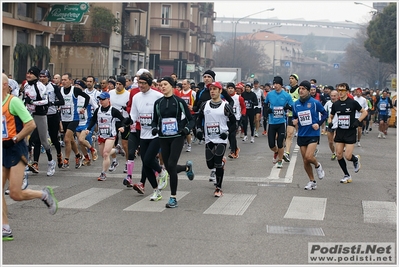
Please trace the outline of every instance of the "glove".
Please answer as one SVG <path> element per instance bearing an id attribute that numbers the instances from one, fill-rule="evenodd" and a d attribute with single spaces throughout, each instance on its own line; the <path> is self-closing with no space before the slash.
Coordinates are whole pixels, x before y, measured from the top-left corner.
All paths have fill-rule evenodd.
<path id="1" fill-rule="evenodd" d="M 184 127 L 186 128 L 184 128 L 179 132 L 182 136 L 186 136 L 190 134 L 190 130 L 189 132 L 188 128 Z"/>
<path id="2" fill-rule="evenodd" d="M 33 100 L 28 96 L 26 96 L 25 99 L 25 104 L 32 104 L 33 102 Z"/>
<path id="3" fill-rule="evenodd" d="M 3 143 L 3 148 L 7 148 L 6 149 L 11 147 L 15 144 L 13 140 L 4 140 Z"/>
<path id="4" fill-rule="evenodd" d="M 288 103 L 284 106 L 284 110 L 291 110 L 292 112 L 292 105 L 291 107 Z"/>
<path id="5" fill-rule="evenodd" d="M 274 111 L 270 108 L 268 108 L 266 112 L 266 114 L 272 114 L 273 112 Z"/>
<path id="6" fill-rule="evenodd" d="M 328 128 L 331 129 L 333 128 L 333 123 L 331 121 L 328 125 Z"/>
<path id="7" fill-rule="evenodd" d="M 122 106 L 122 109 L 126 111 L 127 107 L 126 106 Z"/>
<path id="8" fill-rule="evenodd" d="M 222 140 L 226 140 L 228 136 L 229 135 L 225 132 L 221 133 L 219 136 Z"/>
<path id="9" fill-rule="evenodd" d="M 203 133 L 201 129 L 199 127 L 196 131 L 196 136 L 199 140 L 203 140 Z"/>
<path id="10" fill-rule="evenodd" d="M 360 125 L 360 121 L 357 119 L 356 118 L 352 125 L 352 128 L 358 128 Z"/>
<path id="11" fill-rule="evenodd" d="M 152 135 L 154 136 L 158 134 L 159 130 L 157 128 L 153 128 L 152 131 Z"/>

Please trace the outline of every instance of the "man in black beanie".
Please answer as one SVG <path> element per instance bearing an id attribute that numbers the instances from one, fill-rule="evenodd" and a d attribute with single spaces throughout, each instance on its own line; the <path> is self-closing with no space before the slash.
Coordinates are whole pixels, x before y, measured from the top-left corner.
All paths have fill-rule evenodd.
<path id="1" fill-rule="evenodd" d="M 117 80 L 117 82 L 121 83 L 123 86 L 124 88 L 126 85 L 126 78 L 122 76 L 120 76 Z"/>

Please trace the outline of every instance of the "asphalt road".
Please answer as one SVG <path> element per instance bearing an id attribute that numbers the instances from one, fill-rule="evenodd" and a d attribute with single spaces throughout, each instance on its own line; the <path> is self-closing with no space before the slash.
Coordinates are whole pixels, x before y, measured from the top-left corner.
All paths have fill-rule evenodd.
<path id="1" fill-rule="evenodd" d="M 322 136 L 318 156 L 327 176 L 319 182 L 317 190 L 307 191 L 303 189 L 308 180 L 303 167 L 301 155 L 295 147 L 291 149 L 292 161 L 279 170 L 271 163 L 273 154 L 268 148 L 266 136 L 259 136 L 253 144 L 237 139 L 241 150 L 239 159 L 228 159 L 225 167 L 224 196 L 218 199 L 213 196 L 214 185 L 208 181 L 209 171 L 205 164 L 204 145 L 193 144 L 192 152 L 182 152 L 180 163 L 184 164 L 189 159 L 194 162 L 195 180 L 189 181 L 184 173 L 179 174 L 178 197 L 179 208 L 164 209 L 170 195 L 169 185 L 162 193 L 163 199 L 158 202 L 149 202 L 150 191 L 148 181 L 145 195 L 122 186 L 124 161 L 119 154 L 120 164 L 115 173 L 107 173 L 108 179 L 104 183 L 96 180 L 100 172 L 101 160 L 96 161 L 93 165 L 75 170 L 73 165 L 67 170 L 57 169 L 54 177 L 46 177 L 46 156 L 42 153 L 39 166 L 40 173 L 29 175 L 29 188 L 38 189 L 47 185 L 53 186 L 60 207 L 56 215 L 51 216 L 40 200 L 16 202 L 7 197 L 10 222 L 14 235 L 14 241 L 3 242 L 3 265 L 90 264 L 98 265 L 141 264 L 183 264 L 187 265 L 250 264 L 265 265 L 288 264 L 308 264 L 308 242 L 315 242 L 392 242 L 396 244 L 397 158 L 397 138 L 396 129 L 390 128 L 386 139 L 378 139 L 375 125 L 373 131 L 361 138 L 362 147 L 355 147 L 355 154 L 360 154 L 362 166 L 358 174 L 354 174 L 352 164 L 348 162 L 348 169 L 353 178 L 353 183 L 340 185 L 339 180 L 344 176 L 336 161 L 331 161 L 326 136 Z M 141 168 L 141 161 L 139 157 L 134 170 L 134 181 L 137 182 Z"/>

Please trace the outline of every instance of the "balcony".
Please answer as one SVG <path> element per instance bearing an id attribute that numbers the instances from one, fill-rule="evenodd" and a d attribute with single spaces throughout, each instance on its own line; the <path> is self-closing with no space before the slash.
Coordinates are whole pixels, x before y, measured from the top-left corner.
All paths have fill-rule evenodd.
<path id="1" fill-rule="evenodd" d="M 160 54 L 160 59 L 163 60 L 168 60 L 172 61 L 175 59 L 188 59 L 186 60 L 190 63 L 200 63 L 201 59 L 201 57 L 194 53 L 189 52 L 185 51 L 171 50 L 155 50 L 151 49 L 151 53 L 158 54 Z"/>
<path id="2" fill-rule="evenodd" d="M 124 37 L 123 46 L 124 51 L 127 52 L 133 53 L 140 52 L 145 52 L 147 47 L 148 41 L 145 36 L 137 35 L 129 35 Z"/>
<path id="3" fill-rule="evenodd" d="M 53 39 L 51 41 L 51 45 L 59 45 L 80 46 L 98 46 L 109 47 L 111 33 L 107 33 L 103 31 L 101 32 L 96 31 L 90 28 L 82 28 L 78 29 L 70 30 L 65 30 L 65 34 L 55 34 Z"/>
<path id="4" fill-rule="evenodd" d="M 148 9 L 149 3 L 130 3 L 126 6 L 125 10 L 126 12 L 137 13 L 141 13 L 148 12 Z"/>
<path id="5" fill-rule="evenodd" d="M 186 19 L 181 19 L 165 18 L 153 17 L 151 18 L 150 19 L 150 24 L 151 30 L 163 30 L 167 29 L 176 30 L 182 32 L 195 31 L 195 24 Z"/>

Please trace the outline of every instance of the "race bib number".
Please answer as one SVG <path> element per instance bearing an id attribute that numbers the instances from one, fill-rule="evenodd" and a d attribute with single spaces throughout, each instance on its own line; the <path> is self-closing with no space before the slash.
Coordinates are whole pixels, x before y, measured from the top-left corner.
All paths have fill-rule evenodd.
<path id="1" fill-rule="evenodd" d="M 189 105 L 190 99 L 187 97 L 182 97 L 182 99 L 187 103 L 185 104 Z"/>
<path id="2" fill-rule="evenodd" d="M 220 126 L 218 122 L 215 122 L 211 123 L 207 123 L 206 126 L 207 135 L 209 136 L 213 136 L 221 134 L 220 133 Z"/>
<path id="3" fill-rule="evenodd" d="M 349 129 L 350 125 L 350 115 L 341 115 L 339 116 L 338 117 L 338 127 L 342 129 Z"/>
<path id="4" fill-rule="evenodd" d="M 139 116 L 139 120 L 141 125 L 143 128 L 147 128 L 151 127 L 152 117 L 152 113 L 141 113 Z"/>
<path id="5" fill-rule="evenodd" d="M 302 126 L 311 125 L 312 123 L 312 118 L 310 110 L 304 110 L 306 111 L 302 111 L 298 112 L 298 117 L 299 121 Z"/>
<path id="6" fill-rule="evenodd" d="M 381 103 L 380 106 L 380 110 L 385 111 L 386 109 L 386 103 Z"/>
<path id="7" fill-rule="evenodd" d="M 283 118 L 284 116 L 284 110 L 282 106 L 276 106 L 278 107 L 273 107 L 273 114 L 274 118 Z"/>
<path id="8" fill-rule="evenodd" d="M 109 137 L 110 135 L 110 126 L 106 125 L 108 126 L 100 126 L 99 128 L 99 132 L 101 137 Z"/>
<path id="9" fill-rule="evenodd" d="M 64 115 L 71 115 L 72 111 L 71 113 L 71 106 L 62 106 L 61 109 L 61 113 Z"/>
<path id="10" fill-rule="evenodd" d="M 163 135 L 176 135 L 178 131 L 178 126 L 176 118 L 163 118 L 161 122 L 162 130 L 161 130 Z"/>
<path id="11" fill-rule="evenodd" d="M 247 109 L 251 109 L 252 107 L 251 108 L 251 103 L 247 100 L 245 100 L 245 104 Z"/>
<path id="12" fill-rule="evenodd" d="M 8 134 L 6 122 L 6 118 L 3 114 L 2 121 L 2 128 L 3 126 L 2 133 L 2 138 L 7 138 L 8 136 Z"/>
<path id="13" fill-rule="evenodd" d="M 237 114 L 237 107 L 235 106 L 233 106 L 233 113 L 236 114 Z"/>

